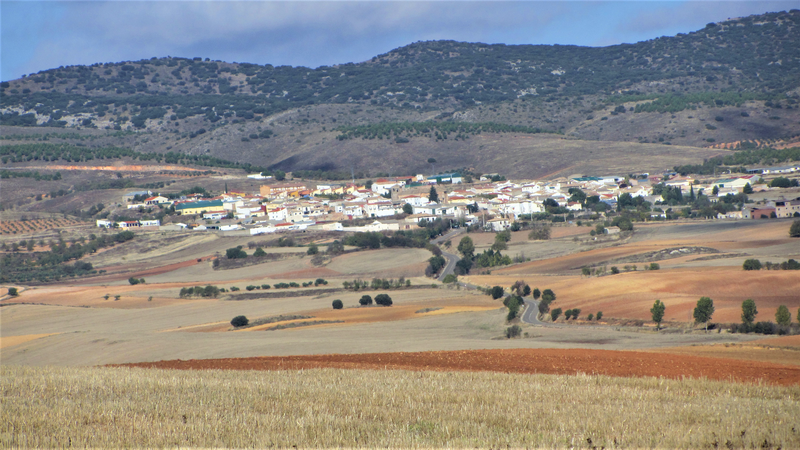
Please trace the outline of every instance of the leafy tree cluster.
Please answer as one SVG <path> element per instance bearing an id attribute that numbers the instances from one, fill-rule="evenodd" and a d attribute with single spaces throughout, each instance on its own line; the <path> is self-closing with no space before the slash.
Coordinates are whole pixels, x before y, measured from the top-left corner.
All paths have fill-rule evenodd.
<path id="1" fill-rule="evenodd" d="M 769 187 L 775 187 L 784 188 L 795 187 L 800 186 L 800 182 L 796 178 L 792 179 L 789 179 L 785 177 L 777 177 L 769 183 Z"/>
<path id="2" fill-rule="evenodd" d="M 550 311 L 550 305 L 556 300 L 556 296 L 554 292 L 550 289 L 546 289 L 541 292 L 541 299 L 538 306 L 539 312 L 544 315 Z M 536 287 L 533 292 L 534 299 L 538 299 L 539 297 L 537 294 L 539 290 Z"/>
<path id="3" fill-rule="evenodd" d="M 205 298 L 217 298 L 222 290 L 216 286 L 208 285 L 204 287 L 200 286 L 188 287 L 181 288 L 179 295 L 180 298 L 202 297 Z"/>
<path id="4" fill-rule="evenodd" d="M 518 317 L 521 307 L 525 304 L 522 298 L 516 295 L 510 295 L 505 298 L 503 303 L 508 309 L 506 320 L 510 321 L 517 317 Z"/>
<path id="5" fill-rule="evenodd" d="M 703 92 L 684 94 L 668 94 L 632 95 L 609 98 L 609 103 L 615 103 L 636 101 L 641 103 L 637 104 L 634 110 L 635 113 L 651 112 L 668 113 L 674 113 L 689 109 L 694 111 L 700 104 L 709 107 L 716 107 L 733 106 L 740 107 L 746 102 L 755 100 L 766 101 L 777 101 L 785 99 L 785 95 L 778 93 L 728 91 L 724 92 Z"/>
<path id="6" fill-rule="evenodd" d="M 394 122 L 352 126 L 345 126 L 335 129 L 341 133 L 337 136 L 337 140 L 344 140 L 360 138 L 365 140 L 380 139 L 395 139 L 401 136 L 408 138 L 415 137 L 423 137 L 434 138 L 438 140 L 446 140 L 450 135 L 455 134 L 457 138 L 465 139 L 472 135 L 477 135 L 483 133 L 513 133 L 536 134 L 546 132 L 538 128 L 490 122 L 477 123 L 463 122 L 431 122 Z"/>
<path id="7" fill-rule="evenodd" d="M 6 253 L 0 260 L 0 282 L 6 283 L 39 281 L 44 282 L 53 280 L 57 281 L 64 277 L 72 277 L 83 276 L 96 273 L 90 263 L 79 261 L 71 265 L 63 263 L 82 258 L 84 255 L 94 253 L 100 249 L 128 241 L 134 238 L 134 233 L 130 231 L 125 231 L 112 235 L 91 235 L 89 240 L 77 241 L 69 245 L 63 239 L 51 246 L 49 251 L 23 254 L 13 253 Z"/>
<path id="8" fill-rule="evenodd" d="M 0 160 L 3 164 L 36 161 L 44 161 L 85 162 L 99 160 L 128 158 L 141 161 L 150 161 L 167 164 L 195 165 L 207 167 L 214 167 L 240 169 L 250 172 L 260 172 L 272 174 L 272 170 L 247 163 L 232 162 L 206 155 L 192 155 L 173 152 L 162 153 L 144 153 L 120 147 L 87 147 L 68 144 L 36 143 L 38 144 L 26 144 L 4 145 L 0 146 Z"/>
<path id="9" fill-rule="evenodd" d="M 800 262 L 792 259 L 779 263 L 766 262 L 762 264 L 760 260 L 751 258 L 744 261 L 743 265 L 743 269 L 747 271 L 762 270 L 762 269 L 771 270 L 800 270 Z"/>
<path id="10" fill-rule="evenodd" d="M 32 178 L 38 181 L 55 181 L 61 179 L 61 172 L 56 172 L 52 174 L 41 174 L 37 171 L 18 171 L 2 170 L 0 173 L 0 178 L 4 179 L 15 178 Z"/>
<path id="11" fill-rule="evenodd" d="M 369 282 L 359 279 L 343 282 L 343 288 L 346 289 L 355 291 L 371 289 L 376 290 L 382 289 L 384 290 L 405 288 L 411 286 L 410 280 L 405 279 L 404 277 L 400 277 L 398 280 L 392 279 L 374 278 Z"/>

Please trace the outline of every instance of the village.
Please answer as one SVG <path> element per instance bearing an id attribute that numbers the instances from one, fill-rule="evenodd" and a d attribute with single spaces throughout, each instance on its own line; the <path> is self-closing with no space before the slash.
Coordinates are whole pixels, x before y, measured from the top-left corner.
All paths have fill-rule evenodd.
<path id="1" fill-rule="evenodd" d="M 607 212 L 631 207 L 637 211 L 639 220 L 663 220 L 698 216 L 683 206 L 701 197 L 706 205 L 700 215 L 705 218 L 729 220 L 800 217 L 800 197 L 787 199 L 780 189 L 797 185 L 797 180 L 782 177 L 800 172 L 800 165 L 749 170 L 747 174 L 728 174 L 722 177 L 682 175 L 676 173 L 597 176 L 576 175 L 552 180 L 517 181 L 507 180 L 497 174 L 485 174 L 476 181 L 457 173 L 385 178 L 361 182 L 327 183 L 296 180 L 277 182 L 261 174 L 247 175 L 250 179 L 264 181 L 257 192 L 225 192 L 212 198 L 201 193 L 172 198 L 149 191 L 126 192 L 120 204 L 133 211 L 165 211 L 173 220 L 165 224 L 157 219 L 121 220 L 97 219 L 96 226 L 106 228 L 136 228 L 165 231 L 191 230 L 198 231 L 214 230 L 229 235 L 254 235 L 308 230 L 366 232 L 407 230 L 423 221 L 449 220 L 454 228 L 463 226 L 498 232 L 512 227 L 513 223 L 546 215 L 554 222 L 604 218 Z M 761 193 L 761 201 L 755 202 L 746 196 Z M 777 177 L 787 181 L 789 185 L 772 182 Z M 605 233 L 618 232 L 617 227 L 607 227 Z"/>

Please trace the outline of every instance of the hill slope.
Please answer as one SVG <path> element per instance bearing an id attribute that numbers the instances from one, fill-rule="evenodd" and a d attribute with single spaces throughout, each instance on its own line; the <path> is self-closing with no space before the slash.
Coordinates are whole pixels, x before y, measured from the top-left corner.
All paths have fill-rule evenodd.
<path id="1" fill-rule="evenodd" d="M 445 122 L 490 123 L 523 126 L 586 140 L 707 146 L 723 142 L 758 141 L 757 145 L 800 135 L 800 40 L 798 34 L 800 11 L 794 10 L 713 23 L 696 32 L 637 43 L 595 48 L 570 46 L 494 45 L 448 41 L 417 42 L 360 63 L 316 68 L 245 64 L 182 58 L 155 58 L 139 61 L 56 68 L 0 85 L 0 109 L 3 126 L 93 128 L 136 133 L 105 133 L 104 142 L 151 152 L 180 151 L 287 169 L 408 171 L 420 167 L 414 161 L 453 151 L 465 158 L 458 168 L 481 160 L 480 146 L 464 144 L 478 133 L 390 133 L 383 136 L 362 134 L 354 139 L 336 141 L 353 127 L 386 122 Z M 402 155 L 386 155 L 397 139 L 410 141 Z M 502 141 L 517 139 L 496 129 L 482 132 Z M 11 141 L 28 130 L 5 128 L 2 133 Z M 502 161 L 506 145 L 499 145 L 494 156 Z M 531 167 L 511 166 L 518 171 L 529 171 Z"/>

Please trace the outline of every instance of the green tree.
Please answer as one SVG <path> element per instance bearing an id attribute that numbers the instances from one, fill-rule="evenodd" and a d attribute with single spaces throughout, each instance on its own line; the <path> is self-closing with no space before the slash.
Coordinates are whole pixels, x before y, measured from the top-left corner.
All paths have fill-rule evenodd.
<path id="1" fill-rule="evenodd" d="M 428 199 L 430 200 L 428 201 L 435 203 L 439 203 L 439 199 L 437 191 L 435 186 L 431 186 Z"/>
<path id="2" fill-rule="evenodd" d="M 702 297 L 698 300 L 695 310 L 694 308 L 693 316 L 696 322 L 705 324 L 705 329 L 707 330 L 708 323 L 711 319 L 715 310 L 712 299 L 708 297 Z"/>
<path id="3" fill-rule="evenodd" d="M 743 187 L 743 191 L 741 191 L 745 194 L 751 194 L 753 193 L 753 189 L 750 183 L 745 183 L 747 184 Z"/>
<path id="4" fill-rule="evenodd" d="M 335 299 L 337 300 L 333 300 L 332 304 L 332 308 L 335 309 L 343 309 L 343 302 L 339 299 Z"/>
<path id="5" fill-rule="evenodd" d="M 800 237 L 800 220 L 795 220 L 790 227 L 789 233 L 791 238 L 792 237 Z"/>
<path id="6" fill-rule="evenodd" d="M 508 248 L 507 243 L 507 241 L 500 235 L 503 233 L 498 233 L 495 237 L 495 241 L 491 247 L 493 251 L 498 252 L 502 250 L 506 250 Z"/>
<path id="7" fill-rule="evenodd" d="M 307 251 L 307 254 L 310 255 L 315 255 L 319 253 L 319 249 L 317 245 L 315 243 L 311 243 Z"/>
<path id="8" fill-rule="evenodd" d="M 541 295 L 541 290 L 540 292 L 539 288 L 534 288 L 533 291 L 533 296 L 534 300 L 538 300 L 539 299 Z"/>
<path id="9" fill-rule="evenodd" d="M 743 265 L 743 269 L 747 271 L 761 270 L 762 268 L 762 263 L 757 259 L 748 259 L 744 261 Z"/>
<path id="10" fill-rule="evenodd" d="M 407 203 L 405 203 L 402 207 L 402 209 L 403 213 L 408 214 L 413 214 L 413 207 L 411 204 Z"/>
<path id="11" fill-rule="evenodd" d="M 746 299 L 742 304 L 742 310 L 741 319 L 744 324 L 749 326 L 753 323 L 755 318 L 758 313 L 755 302 L 751 299 Z"/>
<path id="12" fill-rule="evenodd" d="M 562 309 L 560 308 L 554 308 L 550 313 L 552 321 L 556 321 L 558 318 L 562 313 Z"/>
<path id="13" fill-rule="evenodd" d="M 18 293 L 18 289 L 15 287 L 11 287 L 9 288 L 8 289 L 8 295 L 12 297 L 15 297 L 19 295 Z"/>
<path id="14" fill-rule="evenodd" d="M 664 315 L 665 311 L 665 304 L 657 299 L 654 304 L 650 311 L 652 316 L 652 320 L 657 324 L 657 330 L 660 330 L 660 324 L 663 320 Z"/>
<path id="15" fill-rule="evenodd" d="M 474 253 L 475 249 L 473 241 L 469 236 L 464 236 L 466 237 L 462 238 L 457 248 L 458 252 L 461 254 L 464 259 L 470 259 L 470 260 L 474 257 Z"/>
<path id="16" fill-rule="evenodd" d="M 246 258 L 247 256 L 246 251 L 242 250 L 242 246 L 238 246 L 236 247 L 227 249 L 226 252 L 226 257 L 229 259 L 235 259 Z"/>
<path id="17" fill-rule="evenodd" d="M 501 298 L 504 294 L 504 290 L 502 287 L 498 286 L 494 286 L 491 290 L 491 295 L 494 300 Z"/>
<path id="18" fill-rule="evenodd" d="M 519 325 L 514 325 L 506 329 L 506 337 L 509 339 L 513 338 L 518 337 L 521 335 L 522 329 Z"/>
<path id="19" fill-rule="evenodd" d="M 373 304 L 373 300 L 371 296 L 367 295 L 363 295 L 359 300 L 359 304 L 363 306 L 368 306 Z"/>
<path id="20" fill-rule="evenodd" d="M 596 315 L 596 319 L 597 321 L 601 320 L 603 316 L 603 312 L 602 311 L 598 311 L 598 313 Z"/>
<path id="21" fill-rule="evenodd" d="M 449 275 L 445 276 L 442 282 L 446 284 L 455 283 L 457 282 L 457 276 L 453 274 L 447 274 Z"/>
<path id="22" fill-rule="evenodd" d="M 526 296 L 526 297 L 531 295 L 531 289 L 529 285 L 527 284 L 525 284 L 522 291 L 522 296 Z"/>
<path id="23" fill-rule="evenodd" d="M 230 323 L 234 327 L 240 327 L 248 325 L 249 321 L 246 316 L 242 315 L 233 318 Z"/>
<path id="24" fill-rule="evenodd" d="M 138 279 L 134 277 L 130 277 L 129 280 L 128 279 L 130 285 L 135 285 L 139 284 L 139 279 Z"/>
<path id="25" fill-rule="evenodd" d="M 392 306 L 393 302 L 390 296 L 386 294 L 379 294 L 375 296 L 375 303 L 379 305 L 386 306 Z"/>
<path id="26" fill-rule="evenodd" d="M 777 310 L 775 316 L 777 325 L 786 326 L 790 325 L 791 321 L 791 316 L 788 308 L 784 305 L 780 305 Z"/>
<path id="27" fill-rule="evenodd" d="M 258 247 L 253 254 L 253 256 L 258 257 L 266 256 L 266 252 L 260 247 Z"/>
<path id="28" fill-rule="evenodd" d="M 529 240 L 546 240 L 550 239 L 551 233 L 551 227 L 546 224 L 542 224 L 536 223 L 532 225 L 532 230 L 529 232 L 528 237 Z"/>
<path id="29" fill-rule="evenodd" d="M 546 301 L 551 302 L 556 300 L 556 296 L 554 292 L 550 289 L 545 289 L 542 293 L 542 301 Z"/>

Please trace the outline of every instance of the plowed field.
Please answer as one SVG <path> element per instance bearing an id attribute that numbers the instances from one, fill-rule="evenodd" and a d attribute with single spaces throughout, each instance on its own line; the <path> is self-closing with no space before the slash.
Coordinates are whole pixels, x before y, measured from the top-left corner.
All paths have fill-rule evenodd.
<path id="1" fill-rule="evenodd" d="M 684 355 L 618 351 L 571 349 L 511 349 L 507 350 L 474 350 L 468 351 L 321 355 L 193 360 L 177 360 L 130 364 L 124 366 L 152 368 L 198 370 L 216 369 L 223 370 L 293 370 L 317 368 L 378 369 L 441 371 L 489 371 L 511 373 L 571 374 L 581 373 L 625 377 L 705 378 L 718 380 L 751 383 L 763 383 L 788 386 L 800 384 L 800 367 L 770 363 Z"/>

